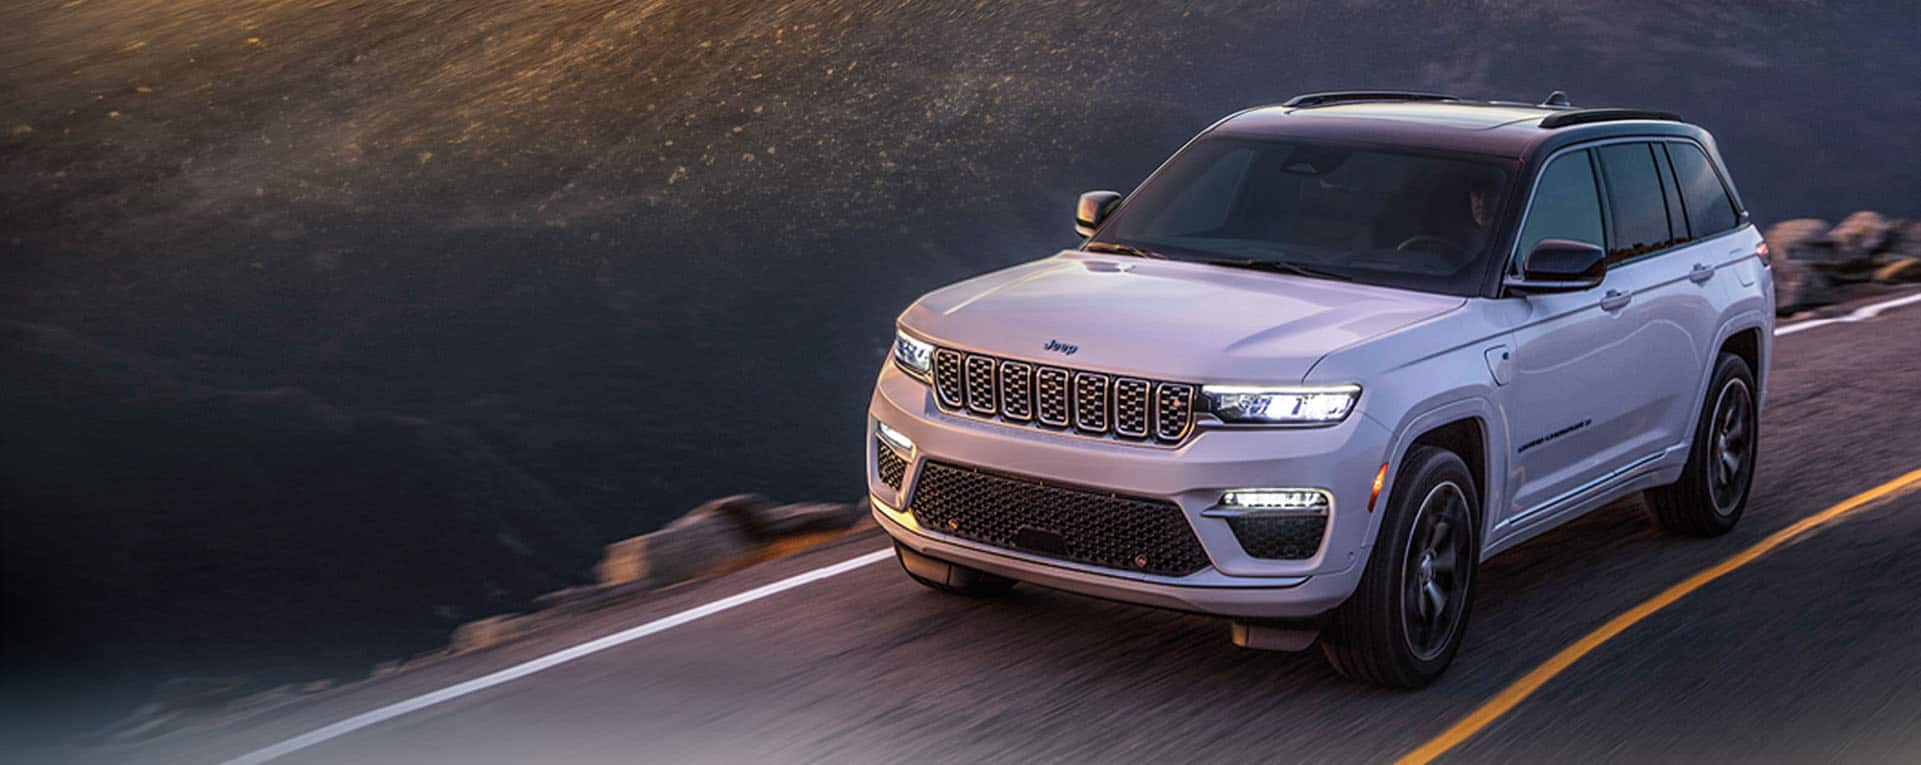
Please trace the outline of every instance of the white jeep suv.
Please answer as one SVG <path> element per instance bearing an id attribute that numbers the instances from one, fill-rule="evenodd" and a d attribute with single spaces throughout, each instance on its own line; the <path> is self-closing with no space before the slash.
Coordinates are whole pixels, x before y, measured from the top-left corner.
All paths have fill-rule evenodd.
<path id="1" fill-rule="evenodd" d="M 1669 114 L 1637 110 L 1475 101 L 1418 92 L 1317 93 L 1231 115 L 1200 133 L 1127 197 L 1108 191 L 1083 194 L 1076 215 L 1083 246 L 936 290 L 907 308 L 871 400 L 867 443 L 870 502 L 909 576 L 937 590 L 985 596 L 1024 582 L 1120 601 L 1227 617 L 1238 645 L 1297 651 L 1317 643 L 1340 672 L 1376 684 L 1415 688 L 1438 677 L 1461 644 L 1480 561 L 1630 492 L 1643 492 L 1659 525 L 1685 534 L 1718 535 L 1734 526 L 1747 502 L 1775 314 L 1764 248 L 1706 131 Z"/>

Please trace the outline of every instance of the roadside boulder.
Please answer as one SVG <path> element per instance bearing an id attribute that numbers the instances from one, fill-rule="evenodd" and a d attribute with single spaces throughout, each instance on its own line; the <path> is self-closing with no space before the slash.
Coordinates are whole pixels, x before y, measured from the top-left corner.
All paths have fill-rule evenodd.
<path id="1" fill-rule="evenodd" d="M 1770 259 L 1776 266 L 1787 260 L 1807 262 L 1826 262 L 1833 259 L 1833 242 L 1829 235 L 1831 225 L 1825 220 L 1809 218 L 1786 220 L 1775 224 L 1765 229 L 1764 236 L 1770 251 Z"/>
<path id="2" fill-rule="evenodd" d="M 1828 238 L 1833 242 L 1839 262 L 1849 264 L 1859 264 L 1872 262 L 1875 254 L 1883 250 L 1889 242 L 1890 228 L 1888 221 L 1878 213 L 1870 211 L 1859 211 L 1849 216 L 1828 232 Z"/>
<path id="3" fill-rule="evenodd" d="M 488 648 L 517 638 L 526 631 L 527 621 L 521 614 L 504 614 L 468 622 L 457 627 L 452 635 L 450 649 L 452 653 L 459 654 Z"/>
<path id="4" fill-rule="evenodd" d="M 1894 259 L 1877 270 L 1874 276 L 1874 281 L 1881 283 L 1902 283 L 1921 282 L 1921 258 L 1911 257 L 1900 257 Z"/>
<path id="5" fill-rule="evenodd" d="M 757 549 L 756 517 L 773 506 L 772 501 L 758 495 L 736 495 L 708 502 L 657 531 L 609 545 L 597 570 L 599 584 L 609 586 L 647 580 L 657 586 L 725 572 L 751 561 Z"/>
<path id="6" fill-rule="evenodd" d="M 1921 220 L 1897 220 L 1890 221 L 1888 239 L 1883 250 L 1883 258 L 1890 261 L 1898 260 L 1902 258 L 1921 258 Z"/>
<path id="7" fill-rule="evenodd" d="M 1836 261 L 1836 249 L 1828 234 L 1830 227 L 1826 221 L 1815 219 L 1796 219 L 1774 224 L 1763 234 L 1769 248 L 1769 260 L 1774 272 L 1777 312 L 1784 315 L 1836 302 L 1841 298 L 1829 273 L 1823 267 Z"/>
<path id="8" fill-rule="evenodd" d="M 850 527 L 867 517 L 866 506 L 857 504 L 837 503 L 801 503 L 768 508 L 757 515 L 756 527 L 761 539 L 768 540 L 799 535 L 841 531 Z"/>

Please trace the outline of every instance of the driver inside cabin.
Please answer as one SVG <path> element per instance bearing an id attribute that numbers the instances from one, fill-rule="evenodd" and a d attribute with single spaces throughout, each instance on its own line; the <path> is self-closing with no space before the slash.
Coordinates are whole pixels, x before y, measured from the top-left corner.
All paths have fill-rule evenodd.
<path id="1" fill-rule="evenodd" d="M 1409 238 L 1402 249 L 1415 249 L 1452 258 L 1471 257 L 1487 245 L 1497 197 L 1496 184 L 1492 179 L 1482 176 L 1472 178 L 1462 185 L 1447 184 L 1436 190 L 1435 203 L 1429 207 L 1435 211 L 1428 236 Z"/>

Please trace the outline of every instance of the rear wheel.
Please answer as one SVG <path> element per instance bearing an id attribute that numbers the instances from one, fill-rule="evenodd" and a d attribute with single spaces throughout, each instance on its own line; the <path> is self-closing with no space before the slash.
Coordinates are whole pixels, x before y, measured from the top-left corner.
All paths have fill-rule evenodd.
<path id="1" fill-rule="evenodd" d="M 1646 491 L 1643 497 L 1657 525 L 1672 532 L 1703 537 L 1720 536 L 1733 528 L 1743 513 L 1748 498 L 1757 453 L 1758 413 L 1753 375 L 1746 361 L 1737 355 L 1724 353 L 1719 357 L 1681 478 L 1675 484 Z"/>
<path id="2" fill-rule="evenodd" d="M 1456 454 L 1437 447 L 1419 446 L 1410 451 L 1396 479 L 1368 565 L 1354 594 L 1331 613 L 1319 645 L 1336 670 L 1353 679 L 1385 687 L 1414 688 L 1430 684 L 1447 668 L 1462 641 L 1471 604 L 1479 547 L 1475 520 L 1479 499 L 1468 467 Z"/>
<path id="3" fill-rule="evenodd" d="M 1014 580 L 923 555 L 897 542 L 895 546 L 897 557 L 904 571 L 916 582 L 931 589 L 945 593 L 981 597 L 1000 595 L 1012 589 L 1018 583 Z"/>

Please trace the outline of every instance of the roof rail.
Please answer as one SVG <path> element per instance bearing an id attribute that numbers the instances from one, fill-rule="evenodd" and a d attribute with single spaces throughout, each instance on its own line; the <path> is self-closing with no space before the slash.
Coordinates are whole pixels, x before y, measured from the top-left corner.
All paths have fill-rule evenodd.
<path id="1" fill-rule="evenodd" d="M 1444 94 L 1424 92 L 1376 90 L 1378 91 L 1332 91 L 1311 93 L 1296 95 L 1281 105 L 1285 107 L 1307 107 L 1359 101 L 1443 101 L 1460 100 L 1456 97 Z"/>
<path id="2" fill-rule="evenodd" d="M 1554 128 L 1575 125 L 1611 121 L 1634 120 L 1659 120 L 1680 122 L 1684 120 L 1676 114 L 1660 111 L 1629 108 L 1590 108 L 1559 112 L 1543 117 L 1538 124 L 1542 128 Z"/>

